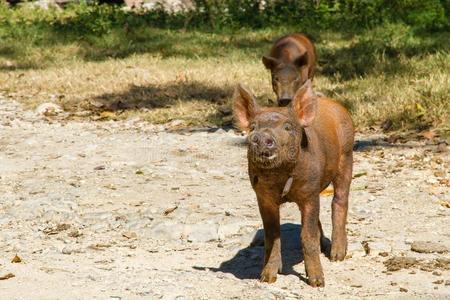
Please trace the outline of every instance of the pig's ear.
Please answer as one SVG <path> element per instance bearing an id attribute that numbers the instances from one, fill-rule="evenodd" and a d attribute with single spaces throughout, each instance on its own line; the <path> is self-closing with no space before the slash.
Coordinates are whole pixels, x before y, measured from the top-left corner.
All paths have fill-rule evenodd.
<path id="1" fill-rule="evenodd" d="M 305 52 L 304 54 L 298 57 L 294 60 L 294 65 L 298 68 L 300 68 L 306 65 L 307 65 L 308 59 L 308 52 Z"/>
<path id="2" fill-rule="evenodd" d="M 293 112 L 297 115 L 301 126 L 306 127 L 311 125 L 316 115 L 317 103 L 317 97 L 314 92 L 312 88 L 311 80 L 308 79 L 305 83 L 296 93 L 291 104 Z"/>
<path id="3" fill-rule="evenodd" d="M 273 70 L 279 63 L 277 59 L 269 56 L 263 56 L 262 59 L 262 61 L 266 68 L 270 70 Z"/>
<path id="4" fill-rule="evenodd" d="M 234 93 L 233 100 L 234 101 L 233 110 L 234 119 L 236 126 L 240 129 L 244 131 L 248 131 L 251 122 L 255 115 L 258 108 L 256 101 L 254 97 L 251 92 L 239 84 L 236 88 Z"/>

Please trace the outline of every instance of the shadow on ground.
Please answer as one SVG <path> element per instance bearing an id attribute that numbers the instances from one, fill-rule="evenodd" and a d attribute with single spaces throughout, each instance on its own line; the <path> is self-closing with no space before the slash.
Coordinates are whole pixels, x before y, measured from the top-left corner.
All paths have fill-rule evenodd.
<path id="1" fill-rule="evenodd" d="M 392 134 L 388 136 L 378 136 L 361 139 L 356 140 L 354 144 L 353 150 L 357 152 L 361 152 L 368 151 L 379 148 L 427 148 L 435 150 L 433 151 L 438 151 L 439 145 L 442 144 L 444 145 L 449 144 L 443 139 L 432 141 L 418 143 L 419 141 L 423 141 L 425 139 L 413 132 L 409 134 L 402 135 L 396 134 Z"/>
<path id="2" fill-rule="evenodd" d="M 113 59 L 124 59 L 130 56 L 142 54 L 148 54 L 163 58 L 180 58 L 189 59 L 218 58 L 226 60 L 230 57 L 246 58 L 250 57 L 259 60 L 261 56 L 267 52 L 272 42 L 272 37 L 263 34 L 259 35 L 253 35 L 249 32 L 236 34 L 232 33 L 212 33 L 196 30 L 189 31 L 169 30 L 144 26 L 133 28 L 126 26 L 124 28 L 116 27 L 106 34 L 79 33 L 73 30 L 65 31 L 60 31 L 49 25 L 39 30 L 35 41 L 31 40 L 26 36 L 16 36 L 6 39 L 5 45 L 0 45 L 0 58 L 16 61 L 14 69 L 36 69 L 45 68 L 55 63 L 55 57 L 47 50 L 55 48 L 57 52 L 67 48 L 70 56 L 79 58 L 85 61 L 103 61 Z M 47 55 L 40 55 L 45 59 L 29 61 L 30 54 L 38 52 L 47 53 Z M 5 67 L 0 64 L 0 70 Z M 26 43 L 31 45 L 25 47 Z"/>
<path id="3" fill-rule="evenodd" d="M 210 270 L 214 272 L 220 272 L 233 274 L 236 278 L 243 279 L 258 279 L 262 270 L 262 265 L 264 257 L 264 232 L 261 228 L 255 234 L 250 245 L 238 251 L 234 257 L 229 260 L 222 262 L 219 267 L 207 268 Z M 305 277 L 294 270 L 294 266 L 304 261 L 300 237 L 301 229 L 301 225 L 291 223 L 281 224 L 281 242 L 283 267 L 282 274 L 286 275 L 291 274 L 298 276 L 302 280 L 306 281 Z M 325 237 L 323 248 L 325 253 L 329 252 L 330 240 Z M 194 266 L 194 269 L 202 270 L 207 269 L 204 267 Z"/>
<path id="4" fill-rule="evenodd" d="M 171 106 L 180 101 L 191 101 L 196 100 L 214 103 L 218 104 L 222 104 L 231 97 L 233 90 L 231 86 L 218 86 L 210 85 L 197 81 L 175 81 L 170 83 L 139 86 L 133 85 L 128 89 L 124 91 L 116 93 L 106 93 L 102 95 L 84 100 L 89 109 L 100 111 L 112 111 L 148 108 L 146 109 L 162 108 L 166 108 Z"/>
<path id="5" fill-rule="evenodd" d="M 447 52 L 450 50 L 446 35 L 438 32 L 432 35 L 424 33 L 415 33 L 409 32 L 401 34 L 387 33 L 374 33 L 369 31 L 366 36 L 361 36 L 358 40 L 350 42 L 347 46 L 333 47 L 321 45 L 317 46 L 318 52 L 319 68 L 319 72 L 327 77 L 337 77 L 338 80 L 348 80 L 373 74 L 382 74 L 386 76 L 393 76 L 405 73 L 410 72 L 410 67 L 399 58 L 403 57 L 410 58 L 433 54 L 440 52 Z"/>

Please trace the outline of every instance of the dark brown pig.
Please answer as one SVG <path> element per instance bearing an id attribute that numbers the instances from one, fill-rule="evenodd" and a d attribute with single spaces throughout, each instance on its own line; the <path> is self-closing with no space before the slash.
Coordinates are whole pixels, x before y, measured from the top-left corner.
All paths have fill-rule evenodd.
<path id="1" fill-rule="evenodd" d="M 300 209 L 302 222 L 301 238 L 308 283 L 312 286 L 324 286 L 324 278 L 319 256 L 320 252 L 320 241 L 323 236 L 319 218 L 319 195 L 332 181 L 334 188 L 334 197 L 332 201 L 332 241 L 330 258 L 333 262 L 343 260 L 346 255 L 347 245 L 346 224 L 349 190 L 352 176 L 354 129 L 350 115 L 344 107 L 332 99 L 315 96 L 311 86 L 311 81 L 307 80 L 304 86 L 297 91 L 289 107 L 259 107 L 251 93 L 241 86 L 237 86 L 234 98 L 234 115 L 237 126 L 248 133 L 248 170 L 251 184 L 256 194 L 265 234 L 265 250 L 264 267 L 261 274 L 261 281 L 270 283 L 275 281 L 278 273 L 282 268 L 280 245 L 280 223 L 279 206 L 285 202 L 295 202 Z"/>
<path id="2" fill-rule="evenodd" d="M 278 106 L 286 106 L 292 99 L 296 91 L 305 83 L 308 78 L 312 80 L 315 71 L 316 57 L 316 52 L 313 44 L 304 34 L 294 33 L 282 37 L 276 40 L 270 51 L 270 56 L 263 56 L 262 60 L 266 68 L 271 71 L 273 90 L 277 97 Z"/>

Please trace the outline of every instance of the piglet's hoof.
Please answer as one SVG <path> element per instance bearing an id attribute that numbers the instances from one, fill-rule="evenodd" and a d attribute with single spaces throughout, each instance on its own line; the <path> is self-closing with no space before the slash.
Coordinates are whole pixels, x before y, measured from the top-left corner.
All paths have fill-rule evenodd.
<path id="1" fill-rule="evenodd" d="M 323 277 L 309 277 L 308 280 L 308 284 L 313 287 L 323 287 L 325 286 L 325 282 Z"/>
<path id="2" fill-rule="evenodd" d="M 338 244 L 333 244 L 331 248 L 330 259 L 332 261 L 343 261 L 346 255 L 346 244 L 342 245 Z"/>
<path id="3" fill-rule="evenodd" d="M 260 281 L 262 282 L 273 283 L 276 281 L 277 277 L 277 269 L 275 268 L 271 268 L 265 267 L 267 268 L 264 268 L 261 274 Z"/>

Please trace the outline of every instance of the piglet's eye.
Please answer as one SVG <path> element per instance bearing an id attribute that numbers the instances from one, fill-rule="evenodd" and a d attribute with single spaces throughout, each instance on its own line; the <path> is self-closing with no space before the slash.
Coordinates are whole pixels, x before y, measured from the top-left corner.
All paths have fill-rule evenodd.
<path id="1" fill-rule="evenodd" d="M 293 130 L 292 129 L 292 125 L 289 123 L 287 123 L 283 125 L 284 130 L 289 131 Z"/>

